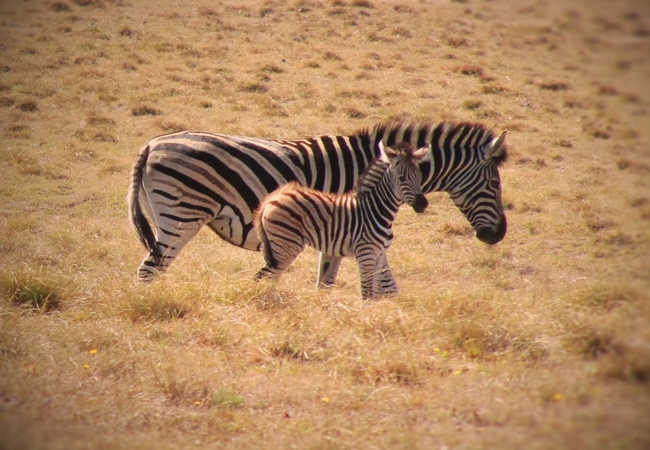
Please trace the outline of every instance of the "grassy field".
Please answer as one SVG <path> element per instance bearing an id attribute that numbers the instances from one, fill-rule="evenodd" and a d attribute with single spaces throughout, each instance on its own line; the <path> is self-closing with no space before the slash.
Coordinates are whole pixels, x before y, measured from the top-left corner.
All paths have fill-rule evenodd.
<path id="1" fill-rule="evenodd" d="M 189 1 L 182 8 L 161 0 L 2 0 L 0 8 L 0 449 L 149 449 L 195 448 L 650 449 L 650 5 L 647 1 L 455 0 Z M 306 250 L 277 284 L 252 282 L 263 255 L 231 247 L 205 229 L 189 244 L 167 274 L 148 287 L 136 284 L 136 269 L 145 252 L 128 223 L 125 202 L 131 165 L 141 144 L 157 134 L 186 128 L 273 138 L 295 138 L 317 134 L 350 133 L 388 119 L 479 121 L 508 134 L 510 158 L 501 170 L 510 231 L 502 243 L 490 248 L 473 238 L 471 227 L 445 194 L 429 194 L 430 207 L 422 216 L 405 207 L 398 217 L 389 258 L 402 294 L 392 300 L 361 302 L 355 261 L 344 261 L 334 290 L 316 290 L 316 252 Z"/>

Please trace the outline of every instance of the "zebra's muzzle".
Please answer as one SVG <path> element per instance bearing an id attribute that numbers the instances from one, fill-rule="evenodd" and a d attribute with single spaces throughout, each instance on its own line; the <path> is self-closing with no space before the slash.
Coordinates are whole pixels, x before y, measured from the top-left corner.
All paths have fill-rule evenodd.
<path id="1" fill-rule="evenodd" d="M 507 221 L 505 215 L 502 215 L 498 226 L 494 229 L 490 227 L 486 227 L 480 228 L 476 230 L 476 238 L 485 243 L 491 245 L 493 245 L 501 241 L 505 237 L 507 230 Z"/>
<path id="2" fill-rule="evenodd" d="M 416 213 L 421 213 L 426 209 L 428 205 L 428 201 L 426 197 L 422 194 L 419 194 L 415 196 L 415 198 L 414 203 L 411 205 Z"/>

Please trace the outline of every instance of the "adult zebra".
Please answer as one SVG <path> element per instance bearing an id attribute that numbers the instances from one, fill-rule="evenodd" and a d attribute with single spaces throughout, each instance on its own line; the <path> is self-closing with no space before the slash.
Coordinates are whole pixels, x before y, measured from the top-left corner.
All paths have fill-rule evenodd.
<path id="1" fill-rule="evenodd" d="M 473 227 L 479 240 L 492 245 L 502 240 L 506 233 L 507 225 L 501 199 L 501 185 L 498 167 L 506 157 L 505 131 L 498 139 L 485 125 L 470 123 L 386 122 L 348 136 L 320 136 L 299 140 L 275 140 L 218 134 L 196 131 L 184 131 L 155 137 L 143 146 L 134 163 L 128 197 L 130 219 L 141 241 L 149 251 L 138 269 L 138 278 L 148 281 L 168 267 L 187 243 L 206 225 L 227 242 L 249 250 L 260 250 L 260 242 L 253 230 L 253 213 L 268 194 L 292 180 L 317 190 L 339 194 L 350 191 L 365 168 L 379 154 L 379 141 L 389 146 L 404 141 L 418 148 L 431 144 L 431 160 L 420 164 L 423 192 L 446 191 Z M 328 285 L 335 281 L 341 258 L 320 254 L 318 283 Z M 144 212 L 156 228 L 155 234 Z"/>
<path id="2" fill-rule="evenodd" d="M 402 203 L 407 203 L 417 212 L 423 212 L 429 203 L 421 190 L 421 172 L 418 165 L 432 155 L 427 146 L 415 151 L 410 144 L 402 142 L 393 147 L 384 147 L 380 140 L 380 157 L 373 161 L 362 175 L 355 190 L 347 194 L 337 195 L 311 189 L 294 182 L 284 185 L 265 198 L 255 215 L 255 227 L 263 246 L 263 251 L 266 264 L 256 275 L 257 279 L 281 275 L 308 244 L 322 253 L 338 257 L 355 256 L 359 267 L 362 299 L 371 299 L 384 295 L 397 294 L 397 287 L 389 267 L 386 253 L 393 239 L 392 224 Z"/>

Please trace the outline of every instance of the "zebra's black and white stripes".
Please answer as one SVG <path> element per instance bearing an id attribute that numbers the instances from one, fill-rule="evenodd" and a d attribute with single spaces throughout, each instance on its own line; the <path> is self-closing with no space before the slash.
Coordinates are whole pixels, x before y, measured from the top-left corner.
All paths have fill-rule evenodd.
<path id="1" fill-rule="evenodd" d="M 305 187 L 293 182 L 280 188 L 265 199 L 255 217 L 255 227 L 262 244 L 266 265 L 257 273 L 256 278 L 281 275 L 308 244 L 324 254 L 339 257 L 354 256 L 359 266 L 362 298 L 369 299 L 397 293 L 397 287 L 389 268 L 386 253 L 393 239 L 392 224 L 402 203 L 406 202 L 417 212 L 423 212 L 428 203 L 421 190 L 421 174 L 418 164 L 428 159 L 431 154 L 426 146 L 415 152 L 410 144 L 400 143 L 393 149 L 380 144 L 381 156 L 370 164 L 354 192 L 340 195 L 326 193 Z"/>
<path id="2" fill-rule="evenodd" d="M 295 141 L 232 136 L 192 131 L 185 131 L 156 137 L 143 146 L 135 162 L 128 198 L 130 217 L 141 241 L 149 251 L 137 272 L 141 280 L 150 280 L 158 272 L 164 271 L 189 241 L 206 225 L 229 243 L 251 250 L 260 250 L 260 242 L 253 230 L 253 212 L 270 192 L 291 181 L 319 190 L 339 194 L 350 191 L 367 166 L 378 154 L 379 141 L 389 146 L 405 141 L 418 148 L 431 144 L 431 160 L 420 164 L 423 192 L 446 191 L 471 223 L 479 239 L 489 244 L 498 243 L 506 234 L 506 219 L 501 201 L 501 188 L 498 166 L 505 158 L 505 133 L 499 139 L 483 125 L 467 123 L 413 123 L 389 122 L 346 136 L 321 136 Z M 319 275 L 319 283 L 330 284 L 334 282 L 341 258 L 321 255 Z"/>

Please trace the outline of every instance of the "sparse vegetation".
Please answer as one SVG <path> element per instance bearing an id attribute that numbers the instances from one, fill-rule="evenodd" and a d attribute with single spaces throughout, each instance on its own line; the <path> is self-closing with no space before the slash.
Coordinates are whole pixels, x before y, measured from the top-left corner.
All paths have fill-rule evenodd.
<path id="1" fill-rule="evenodd" d="M 531 0 L 423 2 L 328 0 L 225 2 L 198 0 L 187 7 L 168 1 L 67 0 L 46 2 L 27 0 L 0 4 L 0 194 L 0 446 L 10 448 L 369 448 L 650 449 L 650 186 L 647 9 L 604 0 L 542 3 Z M 276 138 L 352 132 L 387 119 L 478 121 L 508 132 L 509 158 L 500 172 L 509 228 L 505 240 L 492 248 L 479 243 L 466 220 L 445 194 L 429 194 L 430 208 L 421 216 L 405 208 L 398 216 L 389 257 L 401 292 L 397 298 L 372 303 L 359 300 L 357 269 L 353 260 L 344 260 L 334 289 L 316 290 L 316 253 L 307 249 L 278 283 L 254 283 L 251 277 L 262 264 L 262 255 L 232 247 L 205 229 L 190 243 L 167 273 L 149 286 L 135 284 L 135 270 L 145 253 L 128 223 L 124 200 L 136 151 L 153 135 L 186 129 Z"/>
<path id="2" fill-rule="evenodd" d="M 19 103 L 17 106 L 18 109 L 25 112 L 33 112 L 38 110 L 39 109 L 38 104 L 34 101 L 26 101 Z"/>
<path id="3" fill-rule="evenodd" d="M 139 105 L 131 108 L 131 116 L 145 116 L 149 115 L 152 116 L 156 116 L 161 115 L 161 111 L 151 106 L 147 105 Z"/>

